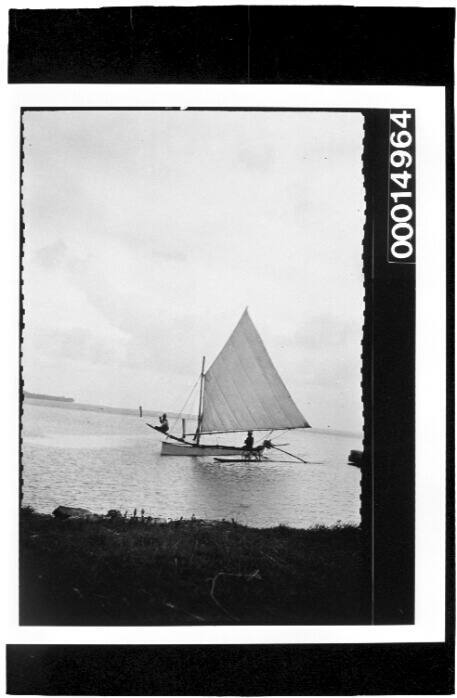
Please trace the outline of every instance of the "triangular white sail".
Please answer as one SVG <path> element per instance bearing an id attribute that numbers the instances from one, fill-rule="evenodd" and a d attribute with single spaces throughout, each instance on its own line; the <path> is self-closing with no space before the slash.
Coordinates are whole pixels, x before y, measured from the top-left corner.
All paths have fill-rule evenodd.
<path id="1" fill-rule="evenodd" d="M 205 375 L 204 384 L 203 403 L 200 433 L 217 433 L 254 430 L 290 429 L 308 427 L 309 425 L 295 404 L 273 364 L 259 335 L 246 309 L 229 339 Z"/>

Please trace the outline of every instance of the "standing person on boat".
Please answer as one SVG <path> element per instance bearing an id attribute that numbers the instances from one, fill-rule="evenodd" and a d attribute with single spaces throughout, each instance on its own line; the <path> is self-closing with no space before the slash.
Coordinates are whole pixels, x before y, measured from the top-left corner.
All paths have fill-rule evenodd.
<path id="1" fill-rule="evenodd" d="M 159 419 L 161 426 L 156 428 L 164 433 L 167 433 L 169 429 L 169 426 L 166 413 L 163 414 L 163 415 L 159 417 Z"/>

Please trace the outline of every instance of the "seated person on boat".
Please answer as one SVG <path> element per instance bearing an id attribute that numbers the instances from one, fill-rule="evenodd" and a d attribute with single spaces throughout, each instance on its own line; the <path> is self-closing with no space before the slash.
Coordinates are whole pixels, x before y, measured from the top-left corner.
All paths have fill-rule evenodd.
<path id="1" fill-rule="evenodd" d="M 160 427 L 156 427 L 156 429 L 162 431 L 163 433 L 167 433 L 169 429 L 169 426 L 166 413 L 165 413 L 159 417 L 160 425 Z"/>
<path id="2" fill-rule="evenodd" d="M 252 431 L 248 431 L 246 439 L 244 441 L 244 450 L 249 452 L 253 450 L 254 442 L 253 433 Z"/>
<path id="3" fill-rule="evenodd" d="M 263 444 L 259 446 L 254 448 L 254 440 L 252 431 L 248 431 L 246 439 L 244 441 L 243 452 L 244 450 L 244 457 L 246 460 L 250 460 L 252 454 L 256 460 L 259 460 L 264 448 Z"/>

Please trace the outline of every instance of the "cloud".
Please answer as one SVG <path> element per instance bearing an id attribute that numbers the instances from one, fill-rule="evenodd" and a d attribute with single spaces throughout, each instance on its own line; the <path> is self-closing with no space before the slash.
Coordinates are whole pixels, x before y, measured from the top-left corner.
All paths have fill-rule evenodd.
<path id="1" fill-rule="evenodd" d="M 321 314 L 310 316 L 303 325 L 296 329 L 293 335 L 293 343 L 309 351 L 317 351 L 323 353 L 338 354 L 338 349 L 340 353 L 344 353 L 349 349 L 354 353 L 354 348 L 360 346 L 360 354 L 361 349 L 363 317 L 355 318 L 347 318 L 326 312 Z"/>
<path id="2" fill-rule="evenodd" d="M 100 364 L 119 365 L 120 359 L 121 338 L 113 334 L 109 335 L 105 332 L 96 332 L 85 327 L 76 327 L 64 329 L 43 329 L 28 336 L 26 347 L 26 353 L 30 355 L 46 355 L 48 360 L 60 359 L 86 361 L 96 366 Z"/>
<path id="3" fill-rule="evenodd" d="M 36 250 L 33 256 L 33 260 L 44 270 L 48 270 L 54 267 L 60 266 L 64 261 L 68 253 L 68 247 L 66 243 L 60 239 L 50 244 L 44 246 Z"/>

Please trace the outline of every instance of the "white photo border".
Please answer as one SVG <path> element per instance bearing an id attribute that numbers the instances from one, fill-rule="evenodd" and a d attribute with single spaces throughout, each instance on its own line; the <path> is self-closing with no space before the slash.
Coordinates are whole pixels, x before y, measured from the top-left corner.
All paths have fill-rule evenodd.
<path id="1" fill-rule="evenodd" d="M 344 643 L 445 642 L 446 504 L 446 183 L 445 88 L 412 86 L 196 86 L 10 85 L 7 89 L 7 108 L 3 110 L 3 142 L 2 175 L 7 207 L 0 275 L 7 341 L 2 350 L 2 382 L 5 392 L 1 407 L 2 422 L 7 439 L 3 443 L 3 529 L 4 559 L 8 562 L 2 597 L 2 612 L 5 642 L 12 644 L 123 644 Z M 20 626 L 18 620 L 18 518 L 19 370 L 18 329 L 20 324 L 18 287 L 20 210 L 19 195 L 21 108 L 108 107 L 240 107 L 328 109 L 416 109 L 417 192 L 416 331 L 416 492 L 415 625 L 313 626 L 104 627 L 68 627 Z"/>

